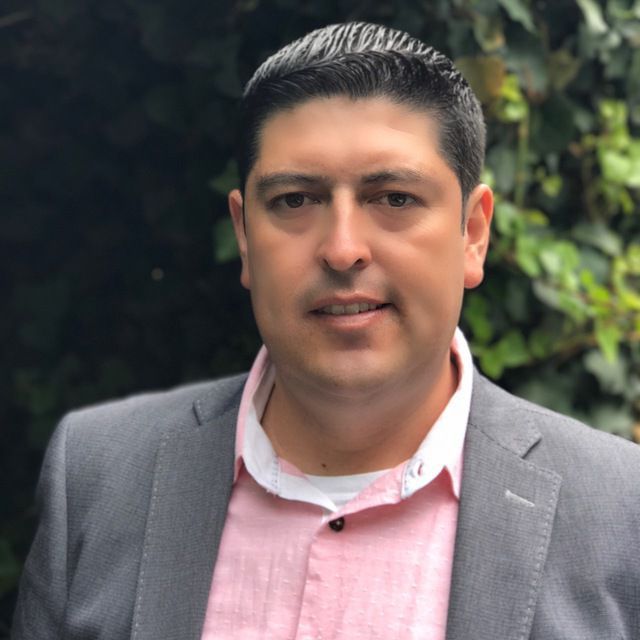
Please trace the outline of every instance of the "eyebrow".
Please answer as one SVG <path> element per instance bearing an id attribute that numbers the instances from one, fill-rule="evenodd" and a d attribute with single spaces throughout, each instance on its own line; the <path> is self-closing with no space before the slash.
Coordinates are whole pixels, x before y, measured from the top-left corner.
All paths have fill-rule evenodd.
<path id="1" fill-rule="evenodd" d="M 332 181 L 328 176 L 317 174 L 311 174 L 291 172 L 279 172 L 262 175 L 256 180 L 256 194 L 263 199 L 269 190 L 278 187 L 313 187 L 329 185 Z M 425 182 L 432 183 L 433 179 L 429 175 L 416 170 L 408 169 L 385 169 L 360 177 L 360 183 L 364 185 L 372 185 L 393 182 Z"/>
<path id="2" fill-rule="evenodd" d="M 361 180 L 362 184 L 374 184 L 392 182 L 431 182 L 432 179 L 426 174 L 416 170 L 410 169 L 399 169 L 395 170 L 383 170 L 363 176 Z"/>
<path id="3" fill-rule="evenodd" d="M 288 173 L 277 173 L 267 174 L 259 177 L 256 182 L 256 191 L 258 196 L 263 198 L 267 191 L 275 187 L 312 186 L 316 186 L 320 184 L 326 184 L 330 181 L 328 177 L 320 175 L 297 173 Z"/>

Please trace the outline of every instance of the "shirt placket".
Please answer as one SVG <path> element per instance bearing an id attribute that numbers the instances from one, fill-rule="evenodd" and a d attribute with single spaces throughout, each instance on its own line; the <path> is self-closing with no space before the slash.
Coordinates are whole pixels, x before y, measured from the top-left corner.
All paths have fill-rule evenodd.
<path id="1" fill-rule="evenodd" d="M 330 514 L 324 518 L 314 537 L 309 550 L 306 579 L 301 604 L 296 640 L 330 640 L 334 637 L 332 629 L 334 625 L 335 616 L 339 614 L 335 606 L 336 599 L 340 599 L 339 594 L 346 587 L 341 570 L 345 565 L 341 560 L 346 521 L 345 517 L 338 514 Z"/>

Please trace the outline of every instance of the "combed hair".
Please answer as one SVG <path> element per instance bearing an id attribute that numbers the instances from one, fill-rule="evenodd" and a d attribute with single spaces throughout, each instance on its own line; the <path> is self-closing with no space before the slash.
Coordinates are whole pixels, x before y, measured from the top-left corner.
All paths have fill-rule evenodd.
<path id="1" fill-rule="evenodd" d="M 258 156 L 260 131 L 271 114 L 291 108 L 310 99 L 344 96 L 354 99 L 385 97 L 397 103 L 424 110 L 436 120 L 439 126 L 439 143 L 441 153 L 458 178 L 464 202 L 480 179 L 485 153 L 485 128 L 481 106 L 465 79 L 446 56 L 405 32 L 374 24 L 353 22 L 328 26 L 314 31 L 284 47 L 267 59 L 256 71 L 245 87 L 241 106 L 238 141 L 238 163 L 242 192 L 245 188 L 247 177 Z"/>

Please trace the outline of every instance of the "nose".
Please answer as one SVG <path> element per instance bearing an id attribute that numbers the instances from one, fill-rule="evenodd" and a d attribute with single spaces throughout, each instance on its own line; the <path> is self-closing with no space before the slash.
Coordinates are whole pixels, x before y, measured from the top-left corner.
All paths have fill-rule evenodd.
<path id="1" fill-rule="evenodd" d="M 321 240 L 318 246 L 317 256 L 324 267 L 337 272 L 346 272 L 353 269 L 358 270 L 365 268 L 372 260 L 371 250 L 367 237 L 367 220 L 364 212 L 358 207 L 357 203 L 341 202 L 336 201 L 327 214 Z"/>

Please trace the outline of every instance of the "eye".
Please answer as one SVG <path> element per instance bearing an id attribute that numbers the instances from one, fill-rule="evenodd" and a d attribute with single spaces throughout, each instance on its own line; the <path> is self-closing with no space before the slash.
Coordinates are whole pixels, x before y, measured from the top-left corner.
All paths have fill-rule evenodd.
<path id="1" fill-rule="evenodd" d="M 291 208 L 297 208 L 303 206 L 305 202 L 305 196 L 300 193 L 289 193 L 284 195 L 282 199 L 287 206 Z"/>
<path id="2" fill-rule="evenodd" d="M 388 204 L 392 207 L 402 207 L 415 201 L 412 197 L 404 193 L 397 192 L 395 193 L 390 193 L 385 196 Z"/>
<path id="3" fill-rule="evenodd" d="M 394 208 L 403 208 L 417 203 L 417 201 L 414 197 L 402 192 L 390 192 L 374 198 L 373 202 L 388 206 Z"/>
<path id="4" fill-rule="evenodd" d="M 319 201 L 310 196 L 300 192 L 292 192 L 280 195 L 272 199 L 269 204 L 269 208 L 274 209 L 295 209 L 300 208 L 308 204 L 313 204 Z"/>

